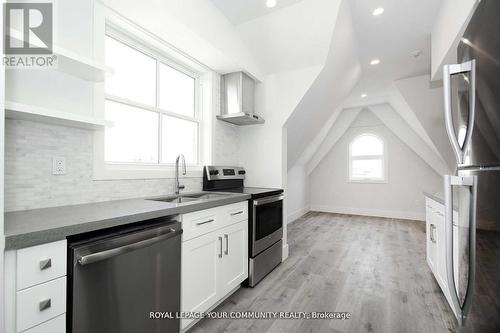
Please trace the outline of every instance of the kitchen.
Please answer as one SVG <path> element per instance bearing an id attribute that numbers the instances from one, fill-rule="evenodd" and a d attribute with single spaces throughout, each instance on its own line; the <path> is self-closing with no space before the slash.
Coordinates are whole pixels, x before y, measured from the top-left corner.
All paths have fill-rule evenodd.
<path id="1" fill-rule="evenodd" d="M 361 0 L 213 0 L 155 1 L 91 0 L 87 1 L 7 1 L 2 8 L 4 61 L 1 71 L 4 142 L 2 154 L 3 218 L 0 227 L 2 282 L 1 328 L 6 332 L 171 332 L 276 331 L 351 332 L 370 331 L 495 332 L 500 327 L 496 280 L 499 275 L 498 209 L 491 203 L 498 193 L 498 86 L 498 37 L 500 7 L 492 0 L 365 1 Z"/>

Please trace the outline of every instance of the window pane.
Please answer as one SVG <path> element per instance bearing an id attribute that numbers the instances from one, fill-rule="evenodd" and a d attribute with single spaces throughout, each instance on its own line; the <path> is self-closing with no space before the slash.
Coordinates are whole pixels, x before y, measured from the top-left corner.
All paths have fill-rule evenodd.
<path id="1" fill-rule="evenodd" d="M 162 163 L 174 163 L 177 155 L 181 154 L 185 155 L 186 163 L 193 164 L 198 164 L 198 125 L 197 123 L 163 115 L 162 116 Z"/>
<path id="2" fill-rule="evenodd" d="M 352 164 L 351 169 L 352 175 L 350 176 L 354 179 L 383 179 L 383 163 L 381 159 L 373 159 L 365 160 L 362 159 L 358 160 L 352 160 Z"/>
<path id="3" fill-rule="evenodd" d="M 106 121 L 111 123 L 105 128 L 105 160 L 109 162 L 129 162 L 158 163 L 158 114 L 153 112 L 110 101 L 106 101 L 105 106 Z"/>
<path id="4" fill-rule="evenodd" d="M 106 64 L 114 69 L 114 74 L 105 79 L 105 85 L 106 93 L 125 98 L 141 103 L 153 106 L 155 105 L 156 87 L 156 60 L 106 35 Z"/>
<path id="5" fill-rule="evenodd" d="M 351 147 L 351 152 L 352 156 L 366 156 L 383 155 L 383 144 L 382 140 L 377 137 L 373 135 L 362 135 L 354 140 Z"/>
<path id="6" fill-rule="evenodd" d="M 194 117 L 195 97 L 195 79 L 169 66 L 160 63 L 159 101 L 159 107 L 165 110 L 192 117 Z"/>

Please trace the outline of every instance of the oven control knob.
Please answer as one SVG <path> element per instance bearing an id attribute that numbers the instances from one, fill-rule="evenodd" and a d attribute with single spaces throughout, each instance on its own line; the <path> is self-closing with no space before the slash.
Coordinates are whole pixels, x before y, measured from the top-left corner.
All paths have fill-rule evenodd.
<path id="1" fill-rule="evenodd" d="M 219 174 L 219 170 L 210 170 L 209 173 L 211 175 L 218 175 Z"/>
<path id="2" fill-rule="evenodd" d="M 245 170 L 242 170 L 238 171 L 238 174 L 241 175 L 245 175 L 246 173 L 246 171 Z"/>

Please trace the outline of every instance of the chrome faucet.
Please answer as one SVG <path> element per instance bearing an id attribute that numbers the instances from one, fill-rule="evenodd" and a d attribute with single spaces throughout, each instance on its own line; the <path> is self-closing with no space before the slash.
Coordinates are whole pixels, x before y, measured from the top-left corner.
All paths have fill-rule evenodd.
<path id="1" fill-rule="evenodd" d="M 185 158 L 183 154 L 179 154 L 176 159 L 175 174 L 175 194 L 179 194 L 181 192 L 179 191 L 185 188 L 185 186 L 184 185 L 180 185 L 179 180 L 179 162 L 181 159 L 182 169 L 182 175 L 186 175 L 186 167 Z"/>

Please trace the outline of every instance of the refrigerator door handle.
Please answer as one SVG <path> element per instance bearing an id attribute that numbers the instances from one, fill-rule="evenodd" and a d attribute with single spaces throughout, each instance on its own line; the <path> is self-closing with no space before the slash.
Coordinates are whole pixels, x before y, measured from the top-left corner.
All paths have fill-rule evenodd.
<path id="1" fill-rule="evenodd" d="M 477 177 L 460 177 L 449 175 L 444 175 L 444 182 L 445 206 L 445 251 L 447 279 L 448 288 L 450 293 L 452 304 L 457 313 L 457 319 L 460 325 L 462 325 L 468 305 L 472 296 L 475 270 L 475 239 L 476 207 Z M 470 238 L 469 236 L 470 245 L 469 280 L 464 307 L 461 306 L 455 283 L 454 274 L 453 247 L 453 196 L 452 192 L 453 186 L 466 186 L 471 187 L 469 218 Z"/>
<path id="2" fill-rule="evenodd" d="M 449 138 L 458 163 L 459 165 L 463 164 L 464 153 L 465 152 L 470 143 L 474 123 L 475 109 L 475 80 L 476 66 L 475 59 L 461 64 L 457 64 L 445 65 L 443 68 L 443 82 L 444 100 L 445 122 L 447 133 Z M 460 73 L 470 73 L 470 87 L 469 91 L 470 97 L 468 128 L 463 147 L 460 147 L 457 136 L 454 130 L 452 111 L 451 80 L 451 76 Z"/>
<path id="3" fill-rule="evenodd" d="M 469 222 L 470 220 L 469 229 L 469 281 L 464 301 L 462 314 L 464 321 L 466 318 L 469 310 L 472 304 L 473 293 L 475 284 L 476 262 L 476 226 L 477 222 L 476 218 L 477 208 L 477 185 L 478 183 L 477 176 L 467 178 L 472 178 L 471 193 L 470 199 Z"/>

